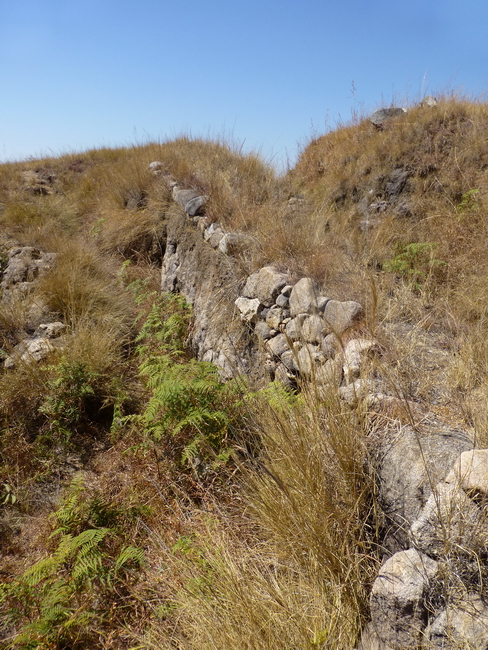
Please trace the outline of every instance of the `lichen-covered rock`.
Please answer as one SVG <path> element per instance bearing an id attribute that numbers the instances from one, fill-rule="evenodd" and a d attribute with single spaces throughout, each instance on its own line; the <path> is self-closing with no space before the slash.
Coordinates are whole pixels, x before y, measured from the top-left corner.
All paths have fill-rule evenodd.
<path id="1" fill-rule="evenodd" d="M 11 355 L 6 358 L 4 364 L 5 368 L 12 368 L 20 364 L 36 363 L 48 356 L 51 352 L 55 351 L 55 347 L 48 338 L 42 337 L 36 337 L 32 339 L 26 339 L 17 345 L 14 349 Z"/>
<path id="2" fill-rule="evenodd" d="M 283 309 L 277 306 L 272 306 L 269 310 L 266 315 L 266 324 L 272 329 L 278 329 L 283 317 Z"/>
<path id="3" fill-rule="evenodd" d="M 5 292 L 18 289 L 25 294 L 26 286 L 33 282 L 39 277 L 50 270 L 54 265 L 56 257 L 54 253 L 45 253 L 35 247 L 29 246 L 24 247 L 16 247 L 10 250 L 8 256 L 8 262 L 2 277 L 0 288 Z"/>

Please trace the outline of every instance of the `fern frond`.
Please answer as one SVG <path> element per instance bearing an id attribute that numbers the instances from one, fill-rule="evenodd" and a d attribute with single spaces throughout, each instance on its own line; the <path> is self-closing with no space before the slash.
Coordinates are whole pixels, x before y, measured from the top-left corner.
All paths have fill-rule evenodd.
<path id="1" fill-rule="evenodd" d="M 124 566 L 129 562 L 133 562 L 140 566 L 145 562 L 145 555 L 143 549 L 129 545 L 129 546 L 124 547 L 117 557 L 115 564 L 115 571 L 116 573 Z"/>

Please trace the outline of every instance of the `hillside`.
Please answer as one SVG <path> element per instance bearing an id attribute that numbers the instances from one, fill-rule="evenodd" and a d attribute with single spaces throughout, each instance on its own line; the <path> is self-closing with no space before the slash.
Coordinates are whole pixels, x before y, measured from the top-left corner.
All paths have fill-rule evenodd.
<path id="1" fill-rule="evenodd" d="M 414 106 L 377 126 L 366 118 L 309 141 L 295 167 L 280 176 L 260 158 L 223 142 L 184 138 L 128 148 L 107 149 L 0 165 L 0 534 L 0 647 L 68 650 L 150 648 L 263 650 L 376 648 L 365 632 L 369 620 L 398 617 L 398 601 L 386 615 L 377 595 L 379 566 L 401 552 L 419 552 L 436 564 L 421 601 L 422 612 L 390 633 L 389 647 L 449 648 L 486 647 L 488 624 L 486 496 L 480 483 L 465 489 L 462 510 L 475 513 L 468 524 L 439 514 L 444 542 L 418 526 L 438 482 L 451 486 L 446 477 L 460 455 L 488 448 L 488 218 L 488 105 L 446 96 L 433 105 Z M 385 457 L 411 438 L 419 446 L 424 475 L 416 513 L 388 511 L 388 488 L 404 499 L 411 486 L 400 463 L 387 475 Z M 441 617 L 462 620 L 453 593 L 472 600 L 482 632 L 459 632 L 462 623 L 441 627 Z M 441 452 L 422 445 L 442 436 Z M 396 463 L 414 456 L 407 446 Z"/>

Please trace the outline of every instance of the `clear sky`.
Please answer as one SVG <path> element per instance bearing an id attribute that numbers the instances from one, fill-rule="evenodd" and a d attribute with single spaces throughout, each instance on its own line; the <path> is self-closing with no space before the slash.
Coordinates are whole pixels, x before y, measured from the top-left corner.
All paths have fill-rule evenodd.
<path id="1" fill-rule="evenodd" d="M 231 139 L 245 151 L 254 150 L 279 166 L 288 160 L 293 164 L 299 147 L 313 137 L 350 120 L 354 111 L 366 115 L 381 105 L 413 103 L 424 95 L 453 90 L 478 97 L 484 95 L 488 79 L 488 2 L 484 0 L 335 0 L 242 0 L 236 3 L 219 0 L 0 0 L 0 162 L 107 146 L 118 146 L 170 139 L 183 134 Z"/>

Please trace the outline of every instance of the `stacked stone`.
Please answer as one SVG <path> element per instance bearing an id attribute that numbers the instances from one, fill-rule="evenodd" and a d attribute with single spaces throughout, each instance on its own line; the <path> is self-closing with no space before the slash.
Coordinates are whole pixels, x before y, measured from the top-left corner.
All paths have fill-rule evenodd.
<path id="1" fill-rule="evenodd" d="M 346 343 L 342 339 L 346 331 L 359 324 L 365 315 L 362 306 L 354 301 L 336 301 L 322 294 L 319 286 L 312 278 L 304 277 L 294 284 L 290 283 L 288 275 L 271 266 L 266 266 L 249 276 L 239 297 L 235 302 L 242 319 L 251 327 L 266 352 L 266 368 L 272 377 L 291 387 L 299 379 L 313 380 L 320 388 L 332 386 L 339 388 L 341 384 L 351 392 L 359 388 L 361 364 L 365 356 L 376 349 L 374 341 L 361 338 L 353 338 Z"/>
<path id="2" fill-rule="evenodd" d="M 370 600 L 371 621 L 364 630 L 357 650 L 400 650 L 417 647 L 423 641 L 429 649 L 455 650 L 462 648 L 485 650 L 488 646 L 488 607 L 482 578 L 487 568 L 488 530 L 487 504 L 488 500 L 488 449 L 467 449 L 458 456 L 445 478 L 429 489 L 428 483 L 433 483 L 434 476 L 426 470 L 428 458 L 420 457 L 420 443 L 417 439 L 418 467 L 424 466 L 425 482 L 418 494 L 432 492 L 420 510 L 404 492 L 401 498 L 407 502 L 407 514 L 418 513 L 408 530 L 410 548 L 399 551 L 386 560 L 373 584 Z M 435 476 L 456 455 L 451 436 L 446 436 L 444 451 L 439 448 L 440 436 L 435 437 L 435 452 L 431 460 L 435 463 Z M 401 439 L 403 457 L 415 462 L 415 444 L 412 438 L 409 455 Z M 423 451 L 432 452 L 430 442 L 421 440 Z M 471 444 L 459 437 L 457 449 Z M 445 583 L 445 575 L 456 576 L 456 582 Z M 414 472 L 413 483 L 418 482 L 418 473 Z M 397 477 L 402 473 L 398 466 Z M 409 515 L 404 523 L 409 523 Z"/>

